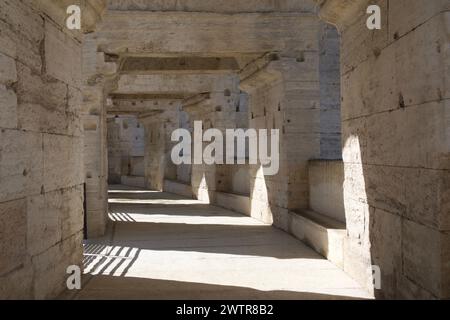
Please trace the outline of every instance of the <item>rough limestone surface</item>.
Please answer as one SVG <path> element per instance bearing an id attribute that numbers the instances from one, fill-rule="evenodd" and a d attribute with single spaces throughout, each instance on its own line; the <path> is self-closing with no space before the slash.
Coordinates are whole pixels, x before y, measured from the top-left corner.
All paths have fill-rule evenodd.
<path id="1" fill-rule="evenodd" d="M 344 169 L 344 200 L 347 228 L 347 234 L 344 267 L 346 271 L 368 287 L 372 287 L 371 265 L 378 265 L 381 270 L 382 290 L 375 290 L 376 296 L 384 298 L 450 298 L 449 265 L 449 210 L 448 201 L 449 187 L 450 142 L 448 116 L 449 83 L 448 78 L 449 1 L 371 1 L 381 7 L 383 17 L 381 30 L 367 30 L 365 11 L 369 1 L 339 1 L 329 0 L 321 2 L 320 16 L 326 21 L 336 24 L 341 34 L 342 125 Z"/>
<path id="2" fill-rule="evenodd" d="M 109 170 L 108 175 L 108 184 L 122 184 L 122 177 L 144 177 L 144 127 L 138 120 L 136 116 L 115 116 L 108 119 L 108 166 Z"/>
<path id="3" fill-rule="evenodd" d="M 0 298 L 55 298 L 65 287 L 68 265 L 82 265 L 83 227 L 90 238 L 104 235 L 108 221 L 108 183 L 129 182 L 137 176 L 147 189 L 161 190 L 170 185 L 207 203 L 226 205 L 258 219 L 304 239 L 322 239 L 328 248 L 339 248 L 338 265 L 378 298 L 450 298 L 450 116 L 449 45 L 450 5 L 448 0 L 251 0 L 247 1 L 155 0 L 111 0 L 105 13 L 106 1 L 37 0 L 0 2 Z M 280 133 L 280 171 L 275 175 L 266 175 L 261 165 L 173 165 L 171 133 L 181 127 L 193 133 L 195 121 L 202 121 L 203 129 L 278 129 Z M 312 221 L 292 214 L 311 210 L 346 225 L 338 235 L 325 234 L 328 227 L 308 228 Z M 83 32 L 67 30 L 64 26 L 68 4 L 79 4 L 83 11 Z M 368 4 L 378 4 L 382 12 L 381 30 L 369 30 L 366 26 Z M 374 288 L 372 266 L 380 267 L 381 289 Z M 103 21 L 94 32 L 96 21 L 103 15 Z M 242 206 L 231 201 L 240 198 Z"/>
<path id="4" fill-rule="evenodd" d="M 7 299 L 54 298 L 65 289 L 66 270 L 69 265 L 82 265 L 83 216 L 83 177 L 82 173 L 83 145 L 80 116 L 81 76 L 81 42 L 84 35 L 80 32 L 70 32 L 64 28 L 65 10 L 63 1 L 0 1 L 0 251 L 0 298 Z M 106 3 L 102 1 L 91 1 L 91 5 L 86 8 L 86 23 L 82 28 L 88 28 L 88 20 L 92 27 Z"/>

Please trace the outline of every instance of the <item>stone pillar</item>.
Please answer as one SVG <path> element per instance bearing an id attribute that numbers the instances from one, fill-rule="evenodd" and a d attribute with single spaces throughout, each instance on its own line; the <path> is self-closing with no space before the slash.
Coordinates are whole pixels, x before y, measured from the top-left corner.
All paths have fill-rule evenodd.
<path id="1" fill-rule="evenodd" d="M 213 128 L 214 114 L 212 104 L 208 96 L 207 100 L 203 100 L 188 106 L 184 105 L 183 110 L 189 114 L 192 141 L 191 156 L 192 161 L 191 170 L 191 180 L 192 192 L 195 198 L 206 203 L 213 203 L 215 198 L 216 184 L 216 165 L 208 165 L 203 162 L 199 164 L 194 163 L 194 121 L 202 121 L 202 132 L 210 128 Z M 206 144 L 203 143 L 202 146 L 202 153 Z"/>
<path id="2" fill-rule="evenodd" d="M 287 168 L 284 168 L 285 154 L 283 128 L 284 118 L 281 107 L 281 103 L 284 91 L 282 78 L 280 73 L 266 68 L 241 82 L 240 88 L 247 93 L 249 98 L 248 107 L 249 127 L 257 130 L 262 129 L 276 129 L 280 130 L 280 171 L 277 175 L 271 176 L 264 176 L 261 165 L 250 165 L 250 187 L 251 209 L 251 216 L 266 223 L 273 223 L 279 226 L 283 216 L 287 215 Z M 257 143 L 256 140 L 251 143 Z"/>
<path id="3" fill-rule="evenodd" d="M 108 184 L 113 185 L 117 185 L 121 184 L 122 169 L 122 165 L 123 149 L 121 143 L 122 138 L 121 131 L 122 121 L 113 117 L 108 117 L 107 133 L 108 141 Z"/>
<path id="4" fill-rule="evenodd" d="M 202 121 L 202 135 L 207 130 L 212 128 L 220 130 L 222 132 L 224 144 L 226 142 L 225 135 L 226 129 L 232 129 L 236 128 L 237 120 L 236 116 L 239 112 L 237 110 L 240 98 L 240 92 L 238 88 L 238 80 L 237 76 L 227 76 L 223 82 L 222 91 L 217 90 L 214 92 L 208 93 L 206 98 L 197 100 L 197 96 L 190 99 L 195 103 L 186 102 L 182 109 L 189 114 L 190 128 L 194 128 L 194 121 Z M 194 196 L 200 200 L 209 203 L 215 203 L 215 191 L 226 191 L 230 188 L 228 179 L 230 166 L 225 164 L 225 144 L 222 155 L 224 164 L 215 164 L 209 165 L 204 162 L 201 164 L 195 164 L 192 156 L 192 170 L 191 183 Z M 204 142 L 202 150 L 212 142 Z M 192 137 L 192 143 L 194 146 L 194 133 L 192 129 L 191 135 Z M 204 137 L 198 137 L 200 140 Z"/>
<path id="5" fill-rule="evenodd" d="M 311 51 L 296 50 L 293 48 L 288 51 L 269 55 L 265 64 L 256 72 L 247 77 L 242 73 L 241 89 L 249 94 L 249 127 L 257 129 L 278 129 L 280 134 L 280 168 L 277 175 L 264 175 L 261 166 L 251 166 L 251 196 L 252 216 L 265 222 L 270 223 L 287 231 L 289 227 L 289 210 L 306 209 L 309 203 L 308 190 L 308 160 L 320 158 L 321 142 L 319 60 L 319 20 L 314 26 L 317 32 L 312 33 L 313 37 L 307 39 Z"/>
<path id="6" fill-rule="evenodd" d="M 344 269 L 364 285 L 373 290 L 371 265 L 379 265 L 381 273 L 381 290 L 375 290 L 375 296 L 385 298 L 450 298 L 450 141 L 448 68 L 449 60 L 449 1 L 395 0 L 355 1 L 327 0 L 321 2 L 320 17 L 338 26 L 342 38 L 341 49 L 342 117 L 345 174 L 344 193 L 347 228 Z M 369 30 L 366 26 L 366 8 L 373 3 L 381 7 L 382 30 Z"/>
<path id="7" fill-rule="evenodd" d="M 177 170 L 176 181 L 180 182 L 184 184 L 191 185 L 192 172 L 192 168 L 191 164 L 182 164 L 177 166 Z M 189 114 L 184 111 L 180 111 L 180 119 L 179 128 L 184 128 L 182 129 L 191 130 L 190 125 Z"/>
<path id="8" fill-rule="evenodd" d="M 107 217 L 108 205 L 108 165 L 107 142 L 107 104 L 112 103 L 107 97 L 109 92 L 113 90 L 115 83 L 116 64 L 113 62 L 106 62 L 104 54 L 97 51 L 97 46 L 95 38 L 90 34 L 86 38 L 83 49 L 83 99 L 82 114 L 84 134 L 84 171 L 86 182 L 87 236 L 91 238 L 102 236 L 105 232 L 108 219 Z"/>
<path id="9" fill-rule="evenodd" d="M 171 141 L 171 134 L 179 126 L 179 122 L 180 107 L 178 103 L 162 106 L 162 110 L 149 112 L 140 116 L 140 121 L 144 124 L 145 132 L 145 143 L 144 162 L 146 187 L 152 190 L 162 191 L 164 187 L 164 179 L 175 180 L 177 175 L 177 169 L 171 160 L 171 153 L 173 144 Z"/>
<path id="10" fill-rule="evenodd" d="M 80 115 L 81 95 L 82 32 L 68 31 L 65 26 L 66 8 L 71 4 L 79 4 L 84 14 L 83 31 L 91 31 L 105 4 L 104 1 L 92 1 L 81 4 L 77 1 L 0 1 L 0 8 L 0 223 L 0 299 L 25 298 L 54 298 L 65 289 L 68 265 L 82 265 L 83 211 L 83 141 Z"/>

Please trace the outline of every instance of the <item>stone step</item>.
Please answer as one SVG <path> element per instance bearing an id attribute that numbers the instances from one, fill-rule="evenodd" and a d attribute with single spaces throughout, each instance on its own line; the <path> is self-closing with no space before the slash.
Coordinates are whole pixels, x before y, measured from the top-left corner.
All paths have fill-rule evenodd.
<path id="1" fill-rule="evenodd" d="M 165 179 L 167 180 L 164 180 L 164 191 L 166 192 L 175 194 L 187 197 L 188 198 L 193 198 L 192 186 L 181 181 L 169 180 Z"/>
<path id="2" fill-rule="evenodd" d="M 145 178 L 140 176 L 121 176 L 121 184 L 127 186 L 143 188 L 145 188 Z"/>
<path id="3" fill-rule="evenodd" d="M 289 211 L 289 232 L 297 238 L 305 243 L 339 267 L 343 269 L 344 263 L 344 241 L 346 233 L 346 226 L 341 222 L 318 213 L 311 210 L 301 210 L 297 211 Z"/>
<path id="4" fill-rule="evenodd" d="M 237 194 L 220 192 L 216 192 L 215 197 L 215 204 L 221 207 L 240 213 L 250 216 L 251 210 L 251 202 L 249 196 Z"/>

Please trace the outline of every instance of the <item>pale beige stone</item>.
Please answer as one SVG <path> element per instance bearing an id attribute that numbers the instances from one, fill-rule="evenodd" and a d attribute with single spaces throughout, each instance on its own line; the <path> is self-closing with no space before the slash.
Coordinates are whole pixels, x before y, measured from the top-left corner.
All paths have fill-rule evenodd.
<path id="1" fill-rule="evenodd" d="M 12 89 L 9 89 L 3 85 L 0 85 L 0 111 L 1 115 L 0 122 L 0 128 L 17 128 L 17 97 L 15 93 Z"/>
<path id="2" fill-rule="evenodd" d="M 0 83 L 3 84 L 11 84 L 17 81 L 17 77 L 16 64 L 13 58 L 4 54 L 0 53 Z"/>
<path id="3" fill-rule="evenodd" d="M 20 267 L 25 262 L 26 256 L 26 241 L 27 237 L 26 224 L 27 226 L 26 201 L 23 199 L 7 202 L 0 203 L 0 230 L 3 230 L 0 234 L 0 239 L 2 258 L 0 261 L 0 277 Z"/>

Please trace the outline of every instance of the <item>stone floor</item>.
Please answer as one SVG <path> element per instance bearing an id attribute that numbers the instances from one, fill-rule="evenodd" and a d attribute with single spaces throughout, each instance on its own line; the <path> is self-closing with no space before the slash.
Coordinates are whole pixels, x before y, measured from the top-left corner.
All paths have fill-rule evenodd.
<path id="1" fill-rule="evenodd" d="M 223 209 L 171 194 L 130 188 L 121 186 L 112 186 L 110 192 L 110 223 L 108 235 L 103 238 L 89 241 L 85 245 L 85 273 L 82 290 L 65 294 L 63 298 L 78 299 L 330 299 L 371 298 L 361 287 L 341 270 L 286 233 L 248 217 Z"/>

